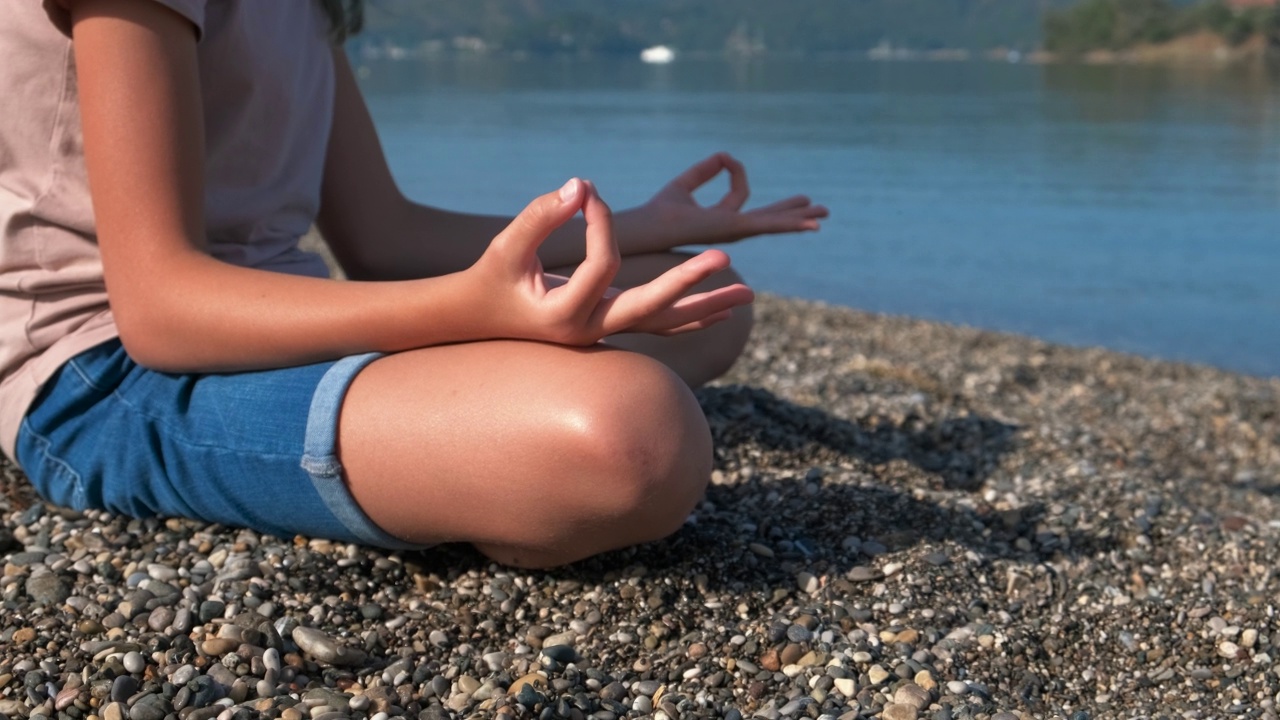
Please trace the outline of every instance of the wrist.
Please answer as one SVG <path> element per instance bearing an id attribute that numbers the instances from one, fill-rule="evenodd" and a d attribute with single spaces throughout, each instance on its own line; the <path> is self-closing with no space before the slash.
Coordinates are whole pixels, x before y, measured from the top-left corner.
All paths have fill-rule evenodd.
<path id="1" fill-rule="evenodd" d="M 614 235 L 621 255 L 626 256 L 670 251 L 677 244 L 671 236 L 670 223 L 664 220 L 662 213 L 651 204 L 647 203 L 615 213 L 613 217 Z"/>

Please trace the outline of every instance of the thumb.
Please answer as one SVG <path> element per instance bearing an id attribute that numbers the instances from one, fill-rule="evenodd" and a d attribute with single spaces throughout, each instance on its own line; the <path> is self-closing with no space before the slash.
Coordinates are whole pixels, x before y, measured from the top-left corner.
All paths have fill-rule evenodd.
<path id="1" fill-rule="evenodd" d="M 492 246 L 509 258 L 523 260 L 533 255 L 551 232 L 565 223 L 581 209 L 584 200 L 583 181 L 573 177 L 559 190 L 537 197 L 523 209 L 493 241 Z"/>

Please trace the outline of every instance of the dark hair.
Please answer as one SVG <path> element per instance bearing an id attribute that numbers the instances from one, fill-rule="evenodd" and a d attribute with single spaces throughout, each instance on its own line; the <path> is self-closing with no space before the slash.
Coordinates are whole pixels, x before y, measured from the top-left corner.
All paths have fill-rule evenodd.
<path id="1" fill-rule="evenodd" d="M 331 24 L 331 36 L 335 42 L 341 42 L 349 37 L 358 33 L 363 27 L 364 15 L 364 0 L 319 0 L 322 7 L 329 17 Z"/>

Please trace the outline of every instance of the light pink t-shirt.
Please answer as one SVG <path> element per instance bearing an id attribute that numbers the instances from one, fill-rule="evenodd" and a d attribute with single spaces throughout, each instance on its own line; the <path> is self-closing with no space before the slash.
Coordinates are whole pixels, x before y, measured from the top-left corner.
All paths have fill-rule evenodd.
<path id="1" fill-rule="evenodd" d="M 82 149 L 82 135 L 69 18 L 60 0 L 15 0 L 0 15 L 0 295 L 0 447 L 12 459 L 19 424 L 44 383 L 72 356 L 118 335 L 107 300 Z M 332 115 L 333 69 L 328 19 L 315 0 L 148 0 L 165 5 L 190 20 L 196 28 L 206 137 L 205 202 L 207 245 L 212 255 L 233 264 L 296 274 L 327 277 L 327 268 L 319 258 L 296 247 L 318 212 L 322 171 Z"/>

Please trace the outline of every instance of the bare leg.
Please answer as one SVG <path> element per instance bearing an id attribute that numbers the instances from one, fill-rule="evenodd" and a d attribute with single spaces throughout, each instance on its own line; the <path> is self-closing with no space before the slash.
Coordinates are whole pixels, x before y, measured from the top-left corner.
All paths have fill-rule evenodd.
<path id="1" fill-rule="evenodd" d="M 751 306 L 734 308 L 733 317 L 704 330 L 668 337 L 643 334 L 627 334 L 610 337 L 606 342 L 611 346 L 638 352 L 654 358 L 669 366 L 692 387 L 697 387 L 727 372 L 741 354 L 751 332 L 753 321 Z M 691 257 L 687 252 L 669 252 L 625 257 L 614 284 L 619 287 L 633 287 L 647 282 Z M 711 278 L 695 289 L 705 291 L 743 281 L 733 270 L 726 270 Z M 570 274 L 574 268 L 561 268 L 549 271 L 560 274 Z"/>
<path id="2" fill-rule="evenodd" d="M 642 355 L 611 348 L 576 349 L 514 340 L 434 347 L 396 354 L 375 361 L 356 377 L 340 413 L 339 450 L 353 496 L 375 523 L 395 536 L 419 542 L 467 541 L 501 563 L 522 566 L 553 566 L 608 550 L 661 538 L 677 530 L 702 494 L 711 472 L 711 442 L 705 418 L 687 386 L 669 368 Z"/>

